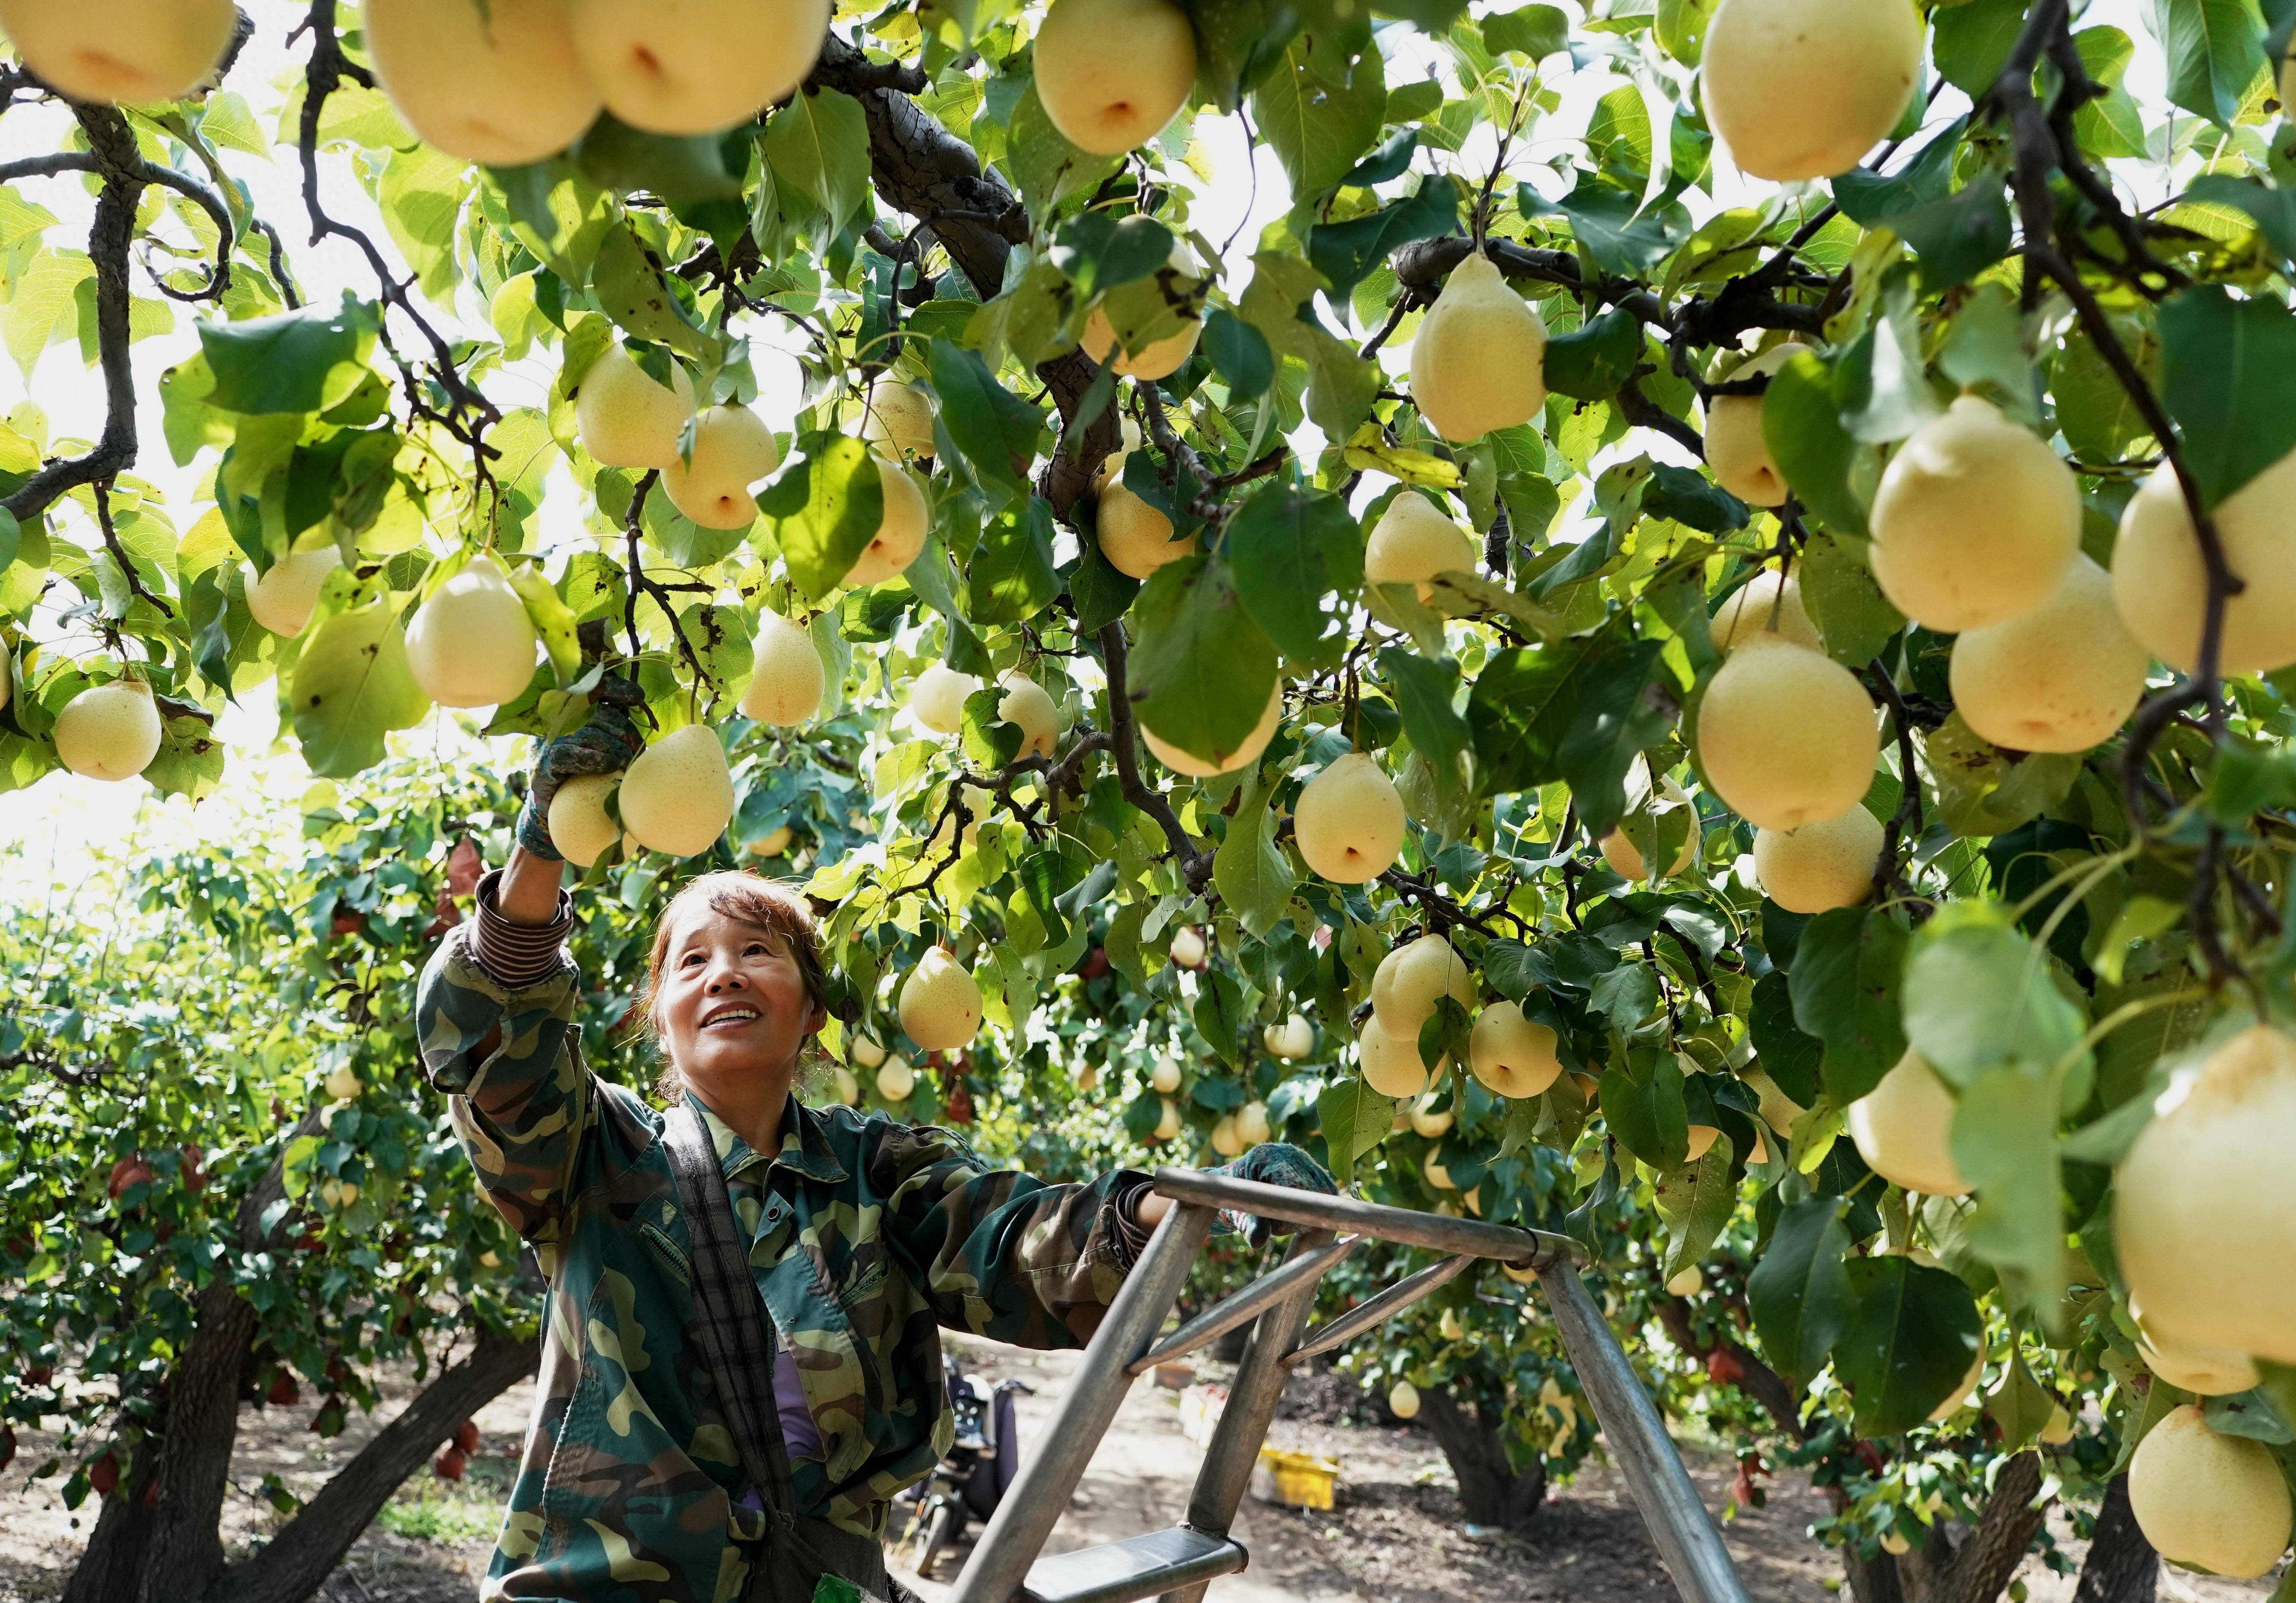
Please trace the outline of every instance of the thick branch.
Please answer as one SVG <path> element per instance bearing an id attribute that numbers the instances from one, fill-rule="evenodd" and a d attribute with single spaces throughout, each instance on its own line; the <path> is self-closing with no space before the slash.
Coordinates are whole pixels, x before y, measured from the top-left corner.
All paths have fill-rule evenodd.
<path id="1" fill-rule="evenodd" d="M 1210 878 L 1214 854 L 1200 849 L 1180 822 L 1163 793 L 1147 784 L 1140 774 L 1138 751 L 1127 677 L 1127 646 L 1120 621 L 1111 621 L 1099 632 L 1111 709 L 1112 746 L 1124 798 L 1155 821 L 1165 834 L 1188 886 L 1199 892 Z"/>

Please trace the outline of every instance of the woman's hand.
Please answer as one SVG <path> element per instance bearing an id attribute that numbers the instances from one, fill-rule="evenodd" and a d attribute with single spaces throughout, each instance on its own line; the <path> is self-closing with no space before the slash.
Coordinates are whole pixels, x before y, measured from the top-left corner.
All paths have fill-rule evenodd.
<path id="1" fill-rule="evenodd" d="M 1332 1176 L 1302 1149 L 1288 1144 L 1268 1142 L 1255 1146 L 1240 1158 L 1203 1172 L 1335 1196 L 1338 1188 Z M 1214 1234 L 1243 1233 L 1253 1247 L 1262 1246 L 1271 1236 L 1290 1235 L 1297 1227 L 1285 1221 L 1263 1218 L 1234 1210 L 1223 1210 L 1214 1226 Z M 1152 1229 L 1171 1208 L 1171 1199 L 1150 1191 L 1136 1204 L 1136 1217 L 1141 1225 Z"/>
<path id="2" fill-rule="evenodd" d="M 630 718 L 628 711 L 643 703 L 644 694 L 634 679 L 607 677 L 597 688 L 593 713 L 582 727 L 542 743 L 537 748 L 530 776 L 528 797 L 517 820 L 517 843 L 527 854 L 554 863 L 562 860 L 548 833 L 549 807 L 561 783 L 578 776 L 614 773 L 627 768 L 644 748 L 644 738 Z"/>

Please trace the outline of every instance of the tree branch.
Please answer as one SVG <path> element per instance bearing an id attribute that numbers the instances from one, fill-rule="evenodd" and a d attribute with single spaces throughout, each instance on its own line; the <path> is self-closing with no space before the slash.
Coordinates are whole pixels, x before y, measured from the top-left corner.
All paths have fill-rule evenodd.
<path id="1" fill-rule="evenodd" d="M 1189 889 L 1199 892 L 1210 878 L 1214 854 L 1201 849 L 1183 826 L 1164 794 L 1146 783 L 1140 773 L 1138 751 L 1127 677 L 1127 648 L 1121 621 L 1113 621 L 1103 627 L 1097 637 L 1102 649 L 1111 708 L 1111 728 L 1109 734 L 1125 799 L 1156 822 L 1165 834 Z"/>

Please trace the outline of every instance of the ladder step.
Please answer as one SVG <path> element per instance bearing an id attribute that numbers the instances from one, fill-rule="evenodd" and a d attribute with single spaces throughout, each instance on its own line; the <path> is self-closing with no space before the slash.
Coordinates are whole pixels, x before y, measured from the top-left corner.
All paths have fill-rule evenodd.
<path id="1" fill-rule="evenodd" d="M 1234 1541 L 1179 1526 L 1037 1560 L 1019 1593 L 1020 1603 L 1130 1603 L 1243 1570 L 1249 1556 Z"/>

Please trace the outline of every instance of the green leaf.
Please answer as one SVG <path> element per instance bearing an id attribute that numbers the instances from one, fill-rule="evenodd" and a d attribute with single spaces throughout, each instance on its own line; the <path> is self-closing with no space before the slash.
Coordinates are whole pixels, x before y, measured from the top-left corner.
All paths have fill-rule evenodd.
<path id="1" fill-rule="evenodd" d="M 2269 297 L 2234 300 L 2221 285 L 2204 285 L 2181 292 L 2159 306 L 2158 319 L 2163 349 L 2163 399 L 2184 439 L 2185 458 L 2207 505 L 2214 508 L 2296 447 L 2296 315 Z"/>
<path id="2" fill-rule="evenodd" d="M 1867 532 L 1865 504 L 1851 487 L 1851 473 L 1859 445 L 1842 424 L 1830 366 L 1815 354 L 1794 357 L 1770 382 L 1763 398 L 1763 432 L 1775 464 L 1799 499 L 1829 529 L 1861 537 Z"/>
<path id="3" fill-rule="evenodd" d="M 2105 90 L 2101 96 L 2080 107 L 2074 114 L 2075 136 L 2084 151 L 2095 158 L 2141 158 L 2146 154 L 2143 118 L 2136 101 L 2121 84 L 2135 54 L 2135 45 L 2128 36 L 2118 28 L 2099 25 L 2074 34 L 2075 47 L 2090 78 Z"/>
<path id="4" fill-rule="evenodd" d="M 1472 749 L 1472 736 L 1464 718 L 1452 707 L 1460 676 L 1459 664 L 1448 658 L 1431 660 L 1398 646 L 1389 646 L 1379 654 L 1380 676 L 1392 695 L 1407 736 L 1435 777 L 1439 806 L 1446 810 L 1468 793 L 1469 777 L 1465 759 Z"/>
<path id="5" fill-rule="evenodd" d="M 1397 1103 L 1374 1092 L 1360 1080 L 1350 1080 L 1324 1089 L 1316 1099 L 1317 1114 L 1332 1171 L 1344 1184 L 1360 1157 L 1378 1146 L 1391 1130 Z"/>
<path id="6" fill-rule="evenodd" d="M 2251 217 L 2267 243 L 2284 259 L 2296 260 L 2296 190 L 2267 187 L 2259 179 L 2214 172 L 2196 178 L 2186 192 L 2185 199 L 2195 202 L 2232 207 Z"/>
<path id="7" fill-rule="evenodd" d="M 2025 20 L 2026 0 L 1970 0 L 1966 4 L 1939 9 L 1934 14 L 1934 57 L 1939 76 L 1973 99 L 1981 96 L 2001 74 Z"/>
<path id="8" fill-rule="evenodd" d="M 1333 594 L 1350 595 L 1361 585 L 1365 535 L 1343 499 L 1327 492 L 1276 482 L 1255 491 L 1233 514 L 1224 541 L 1224 551 L 1245 610 L 1291 662 L 1318 662 L 1330 656 L 1342 637 L 1338 621 L 1326 609 Z"/>
<path id="9" fill-rule="evenodd" d="M 1630 1153 L 1653 1168 L 1666 1172 L 1684 1164 L 1687 1151 L 1688 1122 L 1682 1070 L 1673 1052 L 1633 1050 L 1602 1075 L 1598 1099 L 1611 1132 Z M 1638 1022 L 1656 1002 L 1656 987 L 1648 972 L 1637 964 L 1627 964 L 1611 971 L 1596 982 L 1596 1007 L 1602 1008 L 1607 991 L 1634 990 L 1638 999 L 1632 1008 Z M 1611 1010 L 1614 1023 L 1629 1007 Z M 1638 1000 L 1647 991 L 1647 1003 Z"/>
<path id="10" fill-rule="evenodd" d="M 1723 534 L 1745 527 L 1751 518 L 1748 506 L 1695 470 L 1666 464 L 1653 464 L 1651 479 L 1644 492 L 1643 509 L 1648 516 L 1669 519 L 1707 534 Z"/>
<path id="11" fill-rule="evenodd" d="M 1822 1090 L 1821 1068 L 1824 1041 L 1803 1032 L 1794 1019 L 1789 977 L 1783 969 L 1774 969 L 1756 982 L 1747 1031 L 1760 1067 L 1788 1097 L 1803 1107 L 1815 1106 Z"/>
<path id="12" fill-rule="evenodd" d="M 643 190 L 674 202 L 739 199 L 742 194 L 742 170 L 729 164 L 727 136 L 665 135 L 636 129 L 604 111 L 567 153 L 585 176 L 603 187 L 622 193 Z"/>
<path id="13" fill-rule="evenodd" d="M 882 479 L 875 460 L 863 441 L 838 435 L 809 434 L 800 440 L 793 458 L 756 498 L 762 516 L 761 527 L 781 551 L 791 575 L 808 601 L 817 602 L 839 586 L 884 521 Z"/>
<path id="14" fill-rule="evenodd" d="M 1904 619 L 1883 596 L 1862 553 L 1847 541 L 1828 534 L 1816 534 L 1806 544 L 1797 571 L 1805 608 L 1821 633 L 1830 656 L 1847 665 L 1862 668 L 1879 655 L 1886 643 L 1906 627 Z"/>
<path id="15" fill-rule="evenodd" d="M 1957 1393 L 1982 1349 L 1982 1321 L 1971 1290 L 1952 1274 L 1892 1254 L 1856 1260 L 1846 1268 L 1857 1307 L 1856 1319 L 1833 1346 L 1835 1370 L 1855 1395 L 1854 1422 L 1859 1434 L 1869 1436 L 1894 1435 L 1911 1429 Z"/>
<path id="16" fill-rule="evenodd" d="M 1478 766 L 1485 788 L 1494 793 L 1529 790 L 1562 778 L 1560 752 L 1577 701 L 1576 670 L 1593 648 L 1587 642 L 1576 641 L 1537 648 L 1516 648 L 1494 654 L 1477 678 L 1465 716 L 1473 735 Z"/>
<path id="17" fill-rule="evenodd" d="M 1225 905 L 1234 911 L 1248 933 L 1264 939 L 1281 918 L 1298 882 L 1289 856 L 1275 844 L 1273 818 L 1269 806 L 1275 787 L 1262 784 L 1255 769 L 1228 823 L 1226 833 L 1214 857 L 1214 883 Z"/>
<path id="18" fill-rule="evenodd" d="M 1224 308 L 1214 307 L 1205 316 L 1201 345 L 1217 374 L 1229 385 L 1233 400 L 1244 401 L 1257 399 L 1267 391 L 1275 376 L 1275 356 L 1267 338 L 1259 330 Z"/>
<path id="19" fill-rule="evenodd" d="M 1665 259 L 1691 232 L 1677 218 L 1678 207 L 1644 210 L 1640 192 L 1629 192 L 1582 171 L 1573 192 L 1556 203 L 1546 201 L 1527 185 L 1518 187 L 1518 205 L 1526 216 L 1561 214 L 1570 221 L 1576 241 L 1603 271 L 1630 276 L 1642 275 Z"/>
<path id="20" fill-rule="evenodd" d="M 1492 53 L 1516 52 L 1535 62 L 1564 50 L 1568 44 L 1569 19 L 1562 10 L 1548 4 L 1533 4 L 1483 19 L 1480 25 L 1484 41 Z"/>
<path id="21" fill-rule="evenodd" d="M 654 266 L 633 229 L 626 224 L 608 230 L 600 244 L 591 280 L 600 306 L 615 325 L 642 340 L 666 346 L 697 359 L 714 358 L 718 343 L 688 320 L 683 306 Z"/>
<path id="22" fill-rule="evenodd" d="M 858 101 L 835 89 L 808 87 L 771 116 L 762 139 L 763 156 L 775 175 L 794 185 L 823 208 L 829 219 L 825 237 L 838 236 L 869 203 L 870 136 L 865 112 Z"/>
<path id="23" fill-rule="evenodd" d="M 1267 250 L 1253 256 L 1254 277 L 1238 303 L 1238 311 L 1279 354 L 1298 358 L 1309 367 L 1308 416 L 1332 440 L 1347 440 L 1368 414 L 1382 382 L 1378 364 L 1358 357 L 1353 346 L 1338 339 L 1316 320 L 1311 301 L 1324 280 L 1308 263 L 1281 251 Z"/>
<path id="24" fill-rule="evenodd" d="M 1122 284 L 1149 276 L 1166 266 L 1174 244 L 1170 230 L 1148 217 L 1135 214 L 1118 219 L 1106 211 L 1089 210 L 1072 218 L 1058 231 L 1050 259 L 1068 276 L 1078 299 L 1085 300 Z"/>
<path id="25" fill-rule="evenodd" d="M 994 507 L 1028 493 L 1027 469 L 1034 456 L 1044 413 L 1005 390 L 979 354 L 938 334 L 931 341 L 929 362 L 932 385 L 940 403 L 936 430 L 945 433 Z"/>
<path id="26" fill-rule="evenodd" d="M 524 604 L 552 665 L 558 687 L 564 688 L 581 674 L 582 662 L 575 617 L 537 563 L 521 562 L 512 565 L 508 575 L 511 585 Z"/>
<path id="27" fill-rule="evenodd" d="M 2012 760 L 1973 733 L 1957 710 L 1938 728 L 1922 736 L 1925 765 L 1935 785 L 1939 816 L 1956 834 L 1975 839 L 2002 834 L 2062 802 L 2082 770 L 2082 754 L 2033 753 Z"/>
<path id="28" fill-rule="evenodd" d="M 2000 172 L 1988 168 L 1978 172 L 1964 187 L 1945 198 L 1884 219 L 1884 223 L 1917 252 L 1923 293 L 1938 293 L 1959 285 L 2008 255 L 2013 239 L 2013 226 Z"/>
<path id="29" fill-rule="evenodd" d="M 1589 400 L 1605 399 L 1616 394 L 1621 384 L 1632 375 L 1644 351 L 1641 325 L 1628 311 L 1615 309 L 1598 315 L 1578 329 L 1551 338 L 1546 349 L 1545 374 L 1548 389 L 1555 393 Z"/>
<path id="30" fill-rule="evenodd" d="M 1198 557 L 1168 563 L 1150 578 L 1136 607 L 1137 638 L 1130 659 L 1130 681 L 1141 721 L 1162 739 L 1206 760 L 1238 750 L 1262 716 L 1277 676 L 1275 646 L 1240 603 L 1234 577 L 1223 561 Z"/>
<path id="31" fill-rule="evenodd" d="M 288 695 L 304 760 L 316 775 L 345 778 L 371 766 L 385 756 L 385 734 L 418 723 L 431 705 L 413 678 L 396 611 L 382 598 L 324 618 L 301 645 Z"/>
<path id="32" fill-rule="evenodd" d="M 1733 1155 L 1727 1137 L 1719 1137 L 1696 1163 L 1659 1175 L 1653 1185 L 1654 1204 L 1669 1234 L 1662 1273 L 1669 1278 L 1700 1262 L 1729 1221 L 1736 1204 L 1736 1188 L 1732 1180 Z"/>
<path id="33" fill-rule="evenodd" d="M 1425 179 L 1414 195 L 1375 211 L 1341 223 L 1319 223 L 1308 231 L 1306 245 L 1308 260 L 1329 282 L 1334 304 L 1340 302 L 1365 275 L 1406 243 L 1452 234 L 1458 226 L 1459 193 L 1449 178 L 1437 177 Z"/>
<path id="34" fill-rule="evenodd" d="M 1664 738 L 1675 721 L 1672 702 L 1652 695 L 1663 673 L 1663 645 L 1608 634 L 1596 637 L 1592 649 L 1582 658 L 1572 690 L 1574 703 L 1556 759 L 1562 778 L 1570 785 L 1582 826 L 1595 839 L 1607 834 L 1626 811 L 1626 778 L 1640 754 Z"/>
<path id="35" fill-rule="evenodd" d="M 1197 1029 L 1222 1060 L 1233 1066 L 1240 1065 L 1242 1055 L 1244 1013 L 1241 990 L 1233 974 L 1215 966 L 1202 973 L 1190 1015 Z"/>
<path id="36" fill-rule="evenodd" d="M 320 411 L 348 397 L 367 375 L 367 359 L 381 325 L 379 309 L 346 293 L 334 312 L 316 305 L 277 316 L 234 323 L 202 320 L 197 325 L 202 355 L 214 377 L 214 389 L 204 399 L 209 406 L 242 414 L 285 414 Z"/>
<path id="37" fill-rule="evenodd" d="M 1377 139 L 1383 125 L 1386 97 L 1382 52 L 1373 47 L 1340 68 L 1312 50 L 1309 42 L 1302 38 L 1291 44 L 1283 62 L 1250 95 L 1252 124 L 1276 155 L 1289 178 L 1294 204 L 1312 202 L 1338 185 Z"/>
<path id="38" fill-rule="evenodd" d="M 2230 130 L 2252 85 L 2267 70 L 2252 0 L 2149 0 L 2150 24 L 2168 56 L 2168 97 L 2175 104 Z"/>
<path id="39" fill-rule="evenodd" d="M 1030 496 L 1010 506 L 988 522 L 967 568 L 970 618 L 975 624 L 1021 623 L 1040 613 L 1060 591 L 1060 580 L 1054 563 L 1052 508 L 1042 497 Z"/>
<path id="40" fill-rule="evenodd" d="M 1967 1244 L 2001 1274 L 2005 1285 L 2025 1306 L 2046 1318 L 2054 1318 L 2066 1285 L 2059 1155 L 2055 1138 L 2060 1097 L 2057 1080 L 2046 1062 L 2030 1061 L 2000 1063 L 1963 1085 L 1950 1137 L 1954 1163 L 1976 1191 L 1976 1206 L 1964 1221 Z"/>
<path id="41" fill-rule="evenodd" d="M 1845 908 L 1820 914 L 1803 929 L 1791 971 L 1790 989 L 1797 1026 L 1826 1043 L 1822 1072 L 1827 1094 L 1839 1107 L 1869 1092 L 1903 1054 L 1906 1044 L 1899 1021 L 1899 991 L 1908 938 L 1902 925 L 1888 912 Z"/>
<path id="42" fill-rule="evenodd" d="M 2079 1043 L 2085 1027 L 2079 1011 L 2057 990 L 2040 949 L 2008 922 L 2009 909 L 1996 903 L 1971 900 L 1953 902 L 1925 925 L 1913 943 L 1903 982 L 1903 1020 L 1908 1042 L 1949 1082 L 1964 1088 L 1997 1065 L 2019 1060 L 2047 1067 Z"/>
<path id="43" fill-rule="evenodd" d="M 1850 1243 L 1847 1224 L 1848 1204 L 1839 1196 L 1809 1196 L 1782 1210 L 1767 1249 L 1747 1279 L 1747 1303 L 1763 1352 L 1775 1369 L 1802 1385 L 1816 1375 L 1857 1317 L 1857 1304 L 1846 1264 Z"/>

